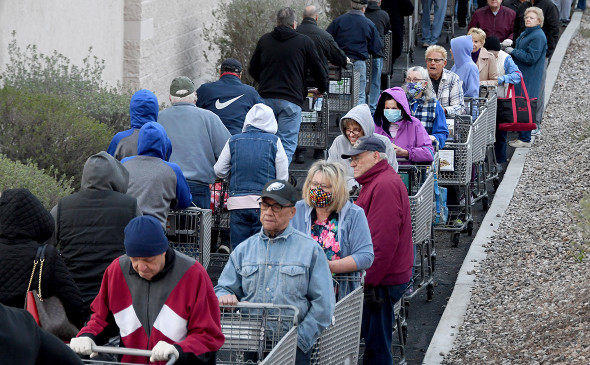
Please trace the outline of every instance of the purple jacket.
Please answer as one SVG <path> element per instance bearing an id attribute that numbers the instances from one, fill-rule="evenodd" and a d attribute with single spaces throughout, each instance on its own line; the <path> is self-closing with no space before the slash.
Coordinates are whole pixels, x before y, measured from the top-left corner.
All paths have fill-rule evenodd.
<path id="1" fill-rule="evenodd" d="M 390 94 L 399 106 L 400 104 L 406 114 L 410 119 L 403 119 L 399 126 L 396 136 L 392 138 L 389 132 L 390 123 L 383 115 L 383 103 L 379 102 L 375 114 L 375 133 L 386 136 L 396 145 L 408 151 L 409 155 L 408 162 L 403 161 L 399 161 L 400 164 L 408 164 L 412 162 L 432 162 L 434 151 L 430 137 L 421 122 L 416 118 L 411 115 L 405 91 L 399 87 L 396 87 L 384 90 L 380 97 L 383 98 L 385 93 Z"/>

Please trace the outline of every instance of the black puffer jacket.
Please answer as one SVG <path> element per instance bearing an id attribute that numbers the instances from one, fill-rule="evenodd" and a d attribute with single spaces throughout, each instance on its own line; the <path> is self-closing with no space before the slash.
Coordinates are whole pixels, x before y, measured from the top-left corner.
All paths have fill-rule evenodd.
<path id="1" fill-rule="evenodd" d="M 0 198 L 0 302 L 6 305 L 20 308 L 24 307 L 26 292 L 39 243 L 45 241 L 53 234 L 54 226 L 53 218 L 32 193 L 25 189 L 10 189 L 3 192 Z M 83 326 L 82 301 L 81 295 L 62 259 L 57 250 L 53 246 L 48 246 L 41 276 L 41 292 L 43 297 L 57 296 L 62 302 L 69 318 L 72 323 L 79 327 Z M 38 289 L 39 268 L 38 264 L 30 289 Z"/>

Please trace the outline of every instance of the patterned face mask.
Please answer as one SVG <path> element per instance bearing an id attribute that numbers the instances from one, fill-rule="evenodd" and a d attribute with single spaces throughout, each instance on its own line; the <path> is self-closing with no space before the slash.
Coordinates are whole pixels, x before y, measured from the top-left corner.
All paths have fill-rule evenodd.
<path id="1" fill-rule="evenodd" d="M 424 87 L 421 82 L 416 83 L 414 82 L 411 82 L 407 83 L 406 88 L 408 95 L 409 95 L 414 98 L 422 92 L 423 92 L 425 88 Z"/>
<path id="2" fill-rule="evenodd" d="M 325 192 L 319 185 L 318 187 L 314 189 L 310 189 L 309 193 L 310 199 L 312 203 L 315 207 L 322 208 L 323 208 L 330 204 L 330 203 L 332 199 L 332 193 Z"/>

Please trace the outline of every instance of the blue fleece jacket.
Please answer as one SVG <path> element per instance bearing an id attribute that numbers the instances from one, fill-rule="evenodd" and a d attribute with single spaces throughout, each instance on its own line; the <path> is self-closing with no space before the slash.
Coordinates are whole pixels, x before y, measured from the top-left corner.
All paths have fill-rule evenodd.
<path id="1" fill-rule="evenodd" d="M 147 122 L 157 122 L 159 107 L 157 97 L 150 91 L 145 89 L 141 89 L 134 94 L 131 99 L 129 109 L 131 124 L 131 128 L 127 130 L 117 133 L 113 138 L 107 150 L 109 154 L 120 160 L 126 157 L 132 156 L 137 154 L 137 144 L 139 129 Z"/>
<path id="2" fill-rule="evenodd" d="M 467 35 L 451 39 L 451 48 L 454 60 L 454 64 L 451 71 L 457 74 L 462 82 L 464 97 L 479 97 L 479 73 L 477 65 L 472 61 L 471 53 L 473 48 L 472 37 Z"/>
<path id="3" fill-rule="evenodd" d="M 184 209 L 192 203 L 192 197 L 188 184 L 179 166 L 167 161 L 170 154 L 168 150 L 171 145 L 164 129 L 161 125 L 155 122 L 148 122 L 140 129 L 138 141 L 138 155 L 123 159 L 122 163 L 129 172 L 129 184 L 127 193 L 137 199 L 138 204 L 144 215 L 152 215 L 158 219 L 164 228 L 169 208 Z"/>
<path id="4" fill-rule="evenodd" d="M 530 98 L 535 98 L 539 96 L 542 78 L 538 76 L 543 75 L 546 54 L 548 49 L 546 36 L 539 25 L 534 27 L 527 27 L 524 32 L 520 34 L 515 43 L 515 47 L 511 54 L 515 63 L 522 72 L 526 87 Z M 516 87 L 517 94 L 524 96 L 521 85 Z"/>

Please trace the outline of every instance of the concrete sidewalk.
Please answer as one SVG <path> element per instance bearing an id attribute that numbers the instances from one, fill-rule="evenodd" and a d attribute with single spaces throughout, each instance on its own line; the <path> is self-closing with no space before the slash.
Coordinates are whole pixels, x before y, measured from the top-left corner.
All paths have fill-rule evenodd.
<path id="1" fill-rule="evenodd" d="M 471 299 L 471 291 L 474 285 L 478 265 L 487 257 L 484 246 L 494 235 L 510 202 L 521 175 L 529 148 L 517 148 L 509 164 L 501 184 L 496 192 L 491 205 L 472 243 L 458 275 L 453 292 L 449 300 L 425 355 L 423 364 L 440 364 L 445 356 L 453 347 L 454 341 L 464 320 L 465 314 Z M 579 29 L 582 16 L 582 12 L 575 12 L 571 18 L 571 22 L 561 36 L 548 67 L 545 88 L 545 106 L 548 105 L 553 88 L 558 76 L 561 65 L 571 41 Z"/>

